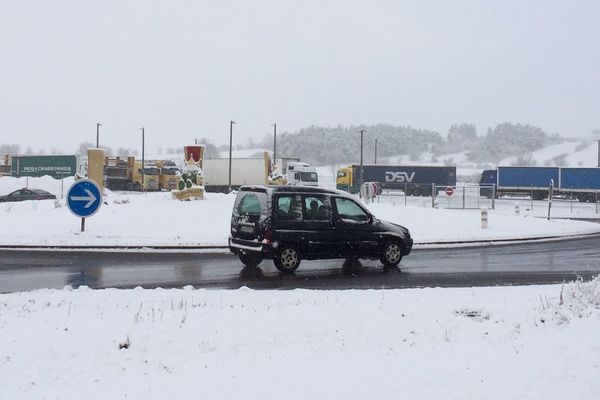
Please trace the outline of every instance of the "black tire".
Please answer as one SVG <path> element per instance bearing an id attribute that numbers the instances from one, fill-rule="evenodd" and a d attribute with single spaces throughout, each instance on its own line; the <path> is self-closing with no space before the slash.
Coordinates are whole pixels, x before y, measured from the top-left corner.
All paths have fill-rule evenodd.
<path id="1" fill-rule="evenodd" d="M 242 263 L 246 266 L 251 267 L 255 267 L 257 266 L 263 261 L 264 257 L 262 254 L 242 251 L 237 255 Z"/>
<path id="2" fill-rule="evenodd" d="M 299 267 L 301 260 L 300 253 L 296 247 L 289 245 L 282 245 L 278 250 L 273 259 L 274 264 L 277 269 L 282 272 L 289 273 L 293 272 Z"/>
<path id="3" fill-rule="evenodd" d="M 549 195 L 548 192 L 546 192 L 541 190 L 537 190 L 533 192 L 533 200 L 539 200 L 537 201 L 543 200 Z"/>
<path id="4" fill-rule="evenodd" d="M 397 241 L 390 241 L 385 244 L 383 248 L 381 253 L 380 260 L 385 267 L 395 267 L 401 262 L 403 254 L 402 253 L 402 246 L 401 242 Z"/>
<path id="5" fill-rule="evenodd" d="M 579 202 L 586 202 L 584 203 L 591 202 L 595 202 L 595 195 L 593 194 L 584 194 L 582 193 L 577 195 L 577 198 Z"/>

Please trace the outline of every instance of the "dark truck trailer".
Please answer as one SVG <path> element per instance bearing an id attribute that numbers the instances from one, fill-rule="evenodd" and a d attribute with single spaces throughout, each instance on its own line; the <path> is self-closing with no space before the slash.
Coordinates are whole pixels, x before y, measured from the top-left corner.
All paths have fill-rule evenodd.
<path id="1" fill-rule="evenodd" d="M 456 166 L 425 166 L 421 165 L 381 164 L 367 164 L 363 166 L 364 177 L 361 182 L 377 182 L 382 189 L 403 190 L 409 195 L 432 195 L 432 185 L 456 187 Z M 351 187 L 344 187 L 338 184 L 338 188 L 355 193 L 359 191 L 360 187 L 360 165 L 351 165 L 352 172 Z"/>
<path id="2" fill-rule="evenodd" d="M 491 198 L 494 185 L 497 198 L 507 194 L 523 194 L 530 195 L 535 200 L 541 200 L 548 197 L 550 185 L 554 185 L 554 194 L 577 196 L 579 201 L 595 201 L 597 192 L 600 192 L 600 168 L 526 167 L 509 167 L 500 167 L 496 170 L 486 170 L 482 172 L 480 183 L 481 187 L 481 195 Z"/>

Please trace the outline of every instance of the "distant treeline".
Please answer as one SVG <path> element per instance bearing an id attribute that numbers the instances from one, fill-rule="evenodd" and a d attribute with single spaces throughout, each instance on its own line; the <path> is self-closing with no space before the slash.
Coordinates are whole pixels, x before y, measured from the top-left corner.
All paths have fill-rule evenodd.
<path id="1" fill-rule="evenodd" d="M 451 126 L 446 139 L 436 131 L 419 129 L 408 126 L 395 126 L 383 124 L 372 125 L 327 127 L 313 126 L 289 133 L 285 132 L 278 135 L 278 156 L 298 157 L 315 165 L 325 165 L 349 163 L 358 163 L 360 155 L 360 130 L 364 128 L 363 155 L 365 162 L 372 162 L 376 137 L 378 141 L 378 157 L 386 157 L 402 155 L 408 155 L 411 160 L 417 160 L 422 152 L 430 152 L 434 157 L 466 151 L 469 160 L 476 162 L 496 162 L 507 157 L 519 156 L 524 157 L 531 152 L 553 143 L 559 143 L 564 140 L 557 134 L 549 135 L 540 128 L 528 125 L 505 123 L 500 124 L 493 128 L 489 128 L 484 136 L 479 136 L 474 124 L 460 123 Z M 264 148 L 272 149 L 272 135 L 267 135 L 258 145 Z"/>

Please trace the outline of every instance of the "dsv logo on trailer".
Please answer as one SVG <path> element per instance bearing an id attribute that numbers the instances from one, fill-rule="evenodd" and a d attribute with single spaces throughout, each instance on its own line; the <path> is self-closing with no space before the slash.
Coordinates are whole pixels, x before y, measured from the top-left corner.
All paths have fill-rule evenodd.
<path id="1" fill-rule="evenodd" d="M 385 175 L 385 181 L 388 182 L 410 183 L 414 180 L 415 172 L 410 173 L 410 174 L 406 172 L 400 172 L 386 171 Z"/>

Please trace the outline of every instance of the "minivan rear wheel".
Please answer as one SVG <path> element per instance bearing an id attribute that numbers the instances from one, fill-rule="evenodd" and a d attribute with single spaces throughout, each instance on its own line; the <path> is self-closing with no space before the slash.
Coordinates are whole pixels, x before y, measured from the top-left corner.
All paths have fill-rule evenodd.
<path id="1" fill-rule="evenodd" d="M 402 247 L 400 242 L 396 241 L 392 241 L 387 243 L 384 245 L 380 260 L 384 266 L 389 267 L 395 267 L 401 262 L 402 258 Z"/>
<path id="2" fill-rule="evenodd" d="M 293 272 L 298 268 L 301 260 L 299 251 L 293 246 L 288 245 L 284 245 L 279 248 L 273 260 L 275 266 L 279 271 L 288 273 Z"/>
<path id="3" fill-rule="evenodd" d="M 242 251 L 237 255 L 242 263 L 247 266 L 252 267 L 258 266 L 263 260 L 264 256 L 261 254 Z"/>

